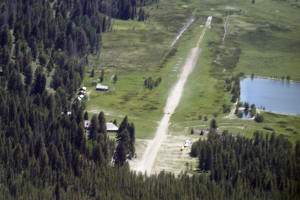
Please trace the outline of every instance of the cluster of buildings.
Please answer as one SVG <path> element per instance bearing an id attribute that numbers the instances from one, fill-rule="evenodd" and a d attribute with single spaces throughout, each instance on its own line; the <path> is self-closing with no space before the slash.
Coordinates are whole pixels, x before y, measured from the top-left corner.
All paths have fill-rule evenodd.
<path id="1" fill-rule="evenodd" d="M 72 104 L 74 105 L 75 104 L 82 101 L 82 100 L 85 96 L 87 88 L 85 87 L 81 87 L 79 90 L 78 95 L 75 100 L 74 100 Z"/>
<path id="2" fill-rule="evenodd" d="M 87 88 L 85 87 L 81 87 L 79 90 L 78 95 L 75 99 L 72 104 L 78 104 L 76 103 L 83 101 L 81 100 L 85 97 L 87 90 Z M 106 124 L 107 132 L 117 132 L 119 128 L 113 123 L 111 122 L 107 122 Z M 103 91 L 108 91 L 109 87 L 105 85 L 101 85 L 99 82 L 96 86 L 96 90 Z M 85 127 L 87 134 L 90 127 L 91 123 L 89 120 L 85 120 L 84 123 L 84 129 Z"/>

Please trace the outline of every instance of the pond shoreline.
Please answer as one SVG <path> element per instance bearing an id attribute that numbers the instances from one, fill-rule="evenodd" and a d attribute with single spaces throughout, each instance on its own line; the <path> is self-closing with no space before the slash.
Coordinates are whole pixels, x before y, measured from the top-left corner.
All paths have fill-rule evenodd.
<path id="1" fill-rule="evenodd" d="M 240 102 L 247 102 L 250 104 L 255 104 L 258 109 L 267 112 L 275 113 L 285 115 L 300 116 L 300 107 L 298 103 L 300 92 L 300 82 L 296 81 L 282 81 L 282 79 L 277 79 L 269 77 L 268 78 L 256 76 L 256 77 L 247 76 L 240 80 Z M 260 109 L 264 107 L 265 109 Z"/>
<path id="2" fill-rule="evenodd" d="M 300 83 L 300 80 L 291 80 L 287 81 L 286 79 L 282 80 L 281 78 L 275 78 L 267 76 L 260 76 L 254 75 L 254 77 L 252 78 L 252 76 L 250 75 L 244 75 L 241 79 L 241 80 L 247 78 L 249 78 L 253 79 L 258 78 L 263 79 L 274 80 L 283 82 L 288 83 Z"/>
<path id="3" fill-rule="evenodd" d="M 290 114 L 278 112 L 265 110 L 261 109 L 256 109 L 257 111 L 262 112 L 274 114 L 278 115 L 291 116 L 295 116 L 298 117 L 296 116 L 300 117 L 300 114 Z"/>

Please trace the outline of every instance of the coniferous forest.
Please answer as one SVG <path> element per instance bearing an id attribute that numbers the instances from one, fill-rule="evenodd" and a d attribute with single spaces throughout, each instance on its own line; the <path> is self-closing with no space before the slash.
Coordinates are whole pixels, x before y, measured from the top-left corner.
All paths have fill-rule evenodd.
<path id="1" fill-rule="evenodd" d="M 154 199 L 299 199 L 300 161 L 300 143 L 294 147 L 286 139 L 279 136 L 267 136 L 257 133 L 254 139 L 235 137 L 225 134 L 221 136 L 211 133 L 206 141 L 199 141 L 193 145 L 191 156 L 199 157 L 199 168 L 200 174 L 192 176 L 183 173 L 177 177 L 170 173 L 162 172 L 158 175 L 148 176 L 131 172 L 126 160 L 132 158 L 135 152 L 134 145 L 135 127 L 126 117 L 122 122 L 115 142 L 108 138 L 105 127 L 105 117 L 102 112 L 92 117 L 89 137 L 85 136 L 84 121 L 84 104 L 71 105 L 71 99 L 82 82 L 88 54 L 99 54 L 102 42 L 101 33 L 111 30 L 110 18 L 145 20 L 147 15 L 142 6 L 158 1 L 141 0 L 0 0 L 0 7 L 0 134 L 0 199 Z M 63 114 L 71 110 L 71 115 Z"/>

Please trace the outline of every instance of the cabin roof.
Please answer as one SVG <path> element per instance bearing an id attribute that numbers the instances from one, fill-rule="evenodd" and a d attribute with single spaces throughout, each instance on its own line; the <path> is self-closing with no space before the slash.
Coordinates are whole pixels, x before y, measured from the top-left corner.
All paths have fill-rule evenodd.
<path id="1" fill-rule="evenodd" d="M 84 126 L 86 129 L 90 127 L 90 121 L 88 120 L 84 120 Z"/>
<path id="2" fill-rule="evenodd" d="M 113 123 L 111 122 L 107 122 L 106 125 L 107 131 L 118 131 L 118 127 Z"/>
<path id="3" fill-rule="evenodd" d="M 118 127 L 113 123 L 111 122 L 107 122 L 106 125 L 106 130 L 110 132 L 114 132 L 118 131 Z M 88 120 L 84 120 L 84 126 L 87 130 L 90 126 L 91 124 L 91 121 Z"/>
<path id="4" fill-rule="evenodd" d="M 96 89 L 101 90 L 108 90 L 109 87 L 105 85 L 102 85 L 98 83 L 96 86 Z"/>
<path id="5" fill-rule="evenodd" d="M 81 86 L 80 91 L 86 91 L 87 88 L 86 87 L 82 87 Z"/>

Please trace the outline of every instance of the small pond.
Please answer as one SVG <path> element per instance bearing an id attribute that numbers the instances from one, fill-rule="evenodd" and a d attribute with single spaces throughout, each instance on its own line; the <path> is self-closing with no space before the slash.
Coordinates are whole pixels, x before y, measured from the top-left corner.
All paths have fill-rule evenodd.
<path id="1" fill-rule="evenodd" d="M 246 78 L 240 81 L 241 94 L 241 102 L 248 102 L 250 106 L 251 104 L 255 104 L 257 109 L 265 108 L 266 111 L 275 112 L 298 115 L 300 114 L 300 82 L 290 82 L 278 80 L 271 79 L 257 78 L 252 79 L 250 78 Z"/>

